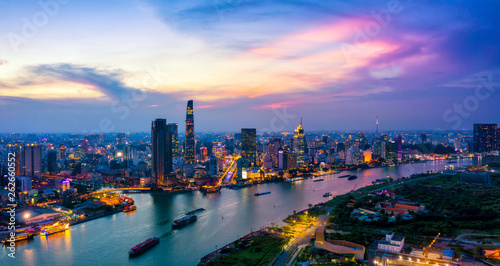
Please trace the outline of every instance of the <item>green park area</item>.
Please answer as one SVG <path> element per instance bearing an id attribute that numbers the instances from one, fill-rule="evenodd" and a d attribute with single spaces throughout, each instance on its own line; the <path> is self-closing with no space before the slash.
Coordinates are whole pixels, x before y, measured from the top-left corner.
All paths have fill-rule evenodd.
<path id="1" fill-rule="evenodd" d="M 500 174 L 490 173 L 491 184 L 487 185 L 461 184 L 459 174 L 449 175 L 440 175 L 418 180 L 414 177 L 412 182 L 405 182 L 394 185 L 396 181 L 385 184 L 387 190 L 391 191 L 404 198 L 426 206 L 426 212 L 412 213 L 413 218 L 406 220 L 399 218 L 392 222 L 387 222 L 387 216 L 382 211 L 381 220 L 366 222 L 351 218 L 352 209 L 363 206 L 372 208 L 380 201 L 386 201 L 387 198 L 380 196 L 366 196 L 366 193 L 345 195 L 334 198 L 328 204 L 336 207 L 333 211 L 330 219 L 331 225 L 327 228 L 351 232 L 351 235 L 335 235 L 339 238 L 354 238 L 354 233 L 361 236 L 371 231 L 373 235 L 362 239 L 351 239 L 354 243 L 364 244 L 376 238 L 375 234 L 387 231 L 394 231 L 407 236 L 410 240 L 414 236 L 417 242 L 423 236 L 433 237 L 439 233 L 444 236 L 453 237 L 465 232 L 492 234 L 500 234 L 500 178 Z M 371 191 L 385 188 L 380 185 L 364 187 L 363 191 Z M 352 207 L 346 206 L 350 199 L 358 200 Z"/>
<path id="2" fill-rule="evenodd" d="M 218 258 L 207 263 L 206 265 L 268 265 L 282 249 L 286 242 L 285 238 L 275 234 L 264 234 L 264 235 L 256 237 L 250 242 L 246 243 L 242 242 L 238 243 L 233 247 L 228 247 L 221 250 L 221 254 Z"/>

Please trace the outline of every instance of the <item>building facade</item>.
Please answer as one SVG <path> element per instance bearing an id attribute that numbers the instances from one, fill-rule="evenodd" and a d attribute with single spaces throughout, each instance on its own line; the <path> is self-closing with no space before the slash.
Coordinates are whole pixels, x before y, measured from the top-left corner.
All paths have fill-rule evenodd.
<path id="1" fill-rule="evenodd" d="M 294 147 L 294 151 L 296 155 L 298 167 L 302 167 L 305 163 L 306 143 L 304 130 L 302 124 L 302 120 L 299 125 L 295 130 L 294 135 L 294 139 L 293 143 Z"/>
<path id="2" fill-rule="evenodd" d="M 473 152 L 477 152 L 480 153 L 484 152 L 488 152 L 499 149 L 498 135 L 498 131 L 497 124 L 474 124 L 473 143 Z"/>
<path id="3" fill-rule="evenodd" d="M 152 181 L 156 186 L 165 182 L 166 175 L 172 172 L 172 154 L 171 141 L 172 137 L 168 129 L 167 131 L 166 119 L 157 119 L 152 122 L 151 137 L 152 158 L 151 162 L 152 168 Z"/>
<path id="4" fill-rule="evenodd" d="M 251 166 L 252 166 L 256 165 L 257 153 L 257 146 L 256 129 L 254 128 L 242 128 L 241 130 L 241 134 L 242 142 L 241 140 L 242 153 L 242 157 L 248 160 Z"/>
<path id="5" fill-rule="evenodd" d="M 184 152 L 184 163 L 188 165 L 194 165 L 195 163 L 195 144 L 194 121 L 194 113 L 193 100 L 189 100 L 187 104 L 186 117 L 186 129 L 185 133 Z"/>

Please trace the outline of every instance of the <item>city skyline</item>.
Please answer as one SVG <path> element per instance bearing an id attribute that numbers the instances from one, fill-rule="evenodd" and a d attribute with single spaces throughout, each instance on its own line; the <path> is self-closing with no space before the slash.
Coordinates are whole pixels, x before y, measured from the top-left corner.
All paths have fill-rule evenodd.
<path id="1" fill-rule="evenodd" d="M 309 130 L 375 129 L 375 114 L 379 115 L 380 131 L 393 130 L 471 129 L 473 122 L 497 123 L 500 112 L 493 103 L 498 102 L 499 60 L 495 52 L 500 43 L 496 2 L 435 3 L 431 2 L 390 1 L 335 3 L 309 2 L 228 2 L 172 1 L 168 3 L 157 1 L 143 1 L 117 4 L 113 1 L 98 5 L 93 2 L 1 2 L 3 9 L 10 11 L 2 17 L 7 26 L 0 29 L 0 47 L 4 52 L 0 57 L 0 109 L 3 123 L 0 132 L 146 132 L 150 121 L 160 116 L 180 124 L 183 120 L 185 101 L 192 98 L 197 104 L 197 131 L 236 131 L 247 126 L 261 131 L 292 131 L 302 116 Z M 91 23 L 82 23 L 88 16 L 93 18 Z M 272 124 L 277 118 L 279 122 L 273 130 Z"/>

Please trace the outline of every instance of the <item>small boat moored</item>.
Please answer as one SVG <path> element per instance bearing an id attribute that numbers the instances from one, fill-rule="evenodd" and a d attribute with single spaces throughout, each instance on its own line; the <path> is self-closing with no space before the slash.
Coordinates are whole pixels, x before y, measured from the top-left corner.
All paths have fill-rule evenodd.
<path id="1" fill-rule="evenodd" d="M 23 234 L 17 235 L 13 237 L 12 238 L 8 237 L 1 241 L 2 244 L 8 245 L 12 242 L 17 242 L 25 240 L 33 239 L 34 234 L 30 233 L 25 233 L 27 234 Z"/>
<path id="2" fill-rule="evenodd" d="M 255 193 L 255 196 L 259 196 L 268 194 L 272 193 L 269 191 L 267 192 Z"/>
<path id="3" fill-rule="evenodd" d="M 328 193 L 323 194 L 323 197 L 330 197 L 332 195 L 331 192 L 326 192 Z"/>
<path id="4" fill-rule="evenodd" d="M 352 175 L 348 177 L 348 180 L 352 180 L 357 179 L 357 176 L 356 175 Z"/>

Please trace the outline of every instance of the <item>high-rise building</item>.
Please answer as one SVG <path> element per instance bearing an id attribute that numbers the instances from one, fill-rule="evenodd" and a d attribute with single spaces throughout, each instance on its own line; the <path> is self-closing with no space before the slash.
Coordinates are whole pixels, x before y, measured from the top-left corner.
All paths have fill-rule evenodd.
<path id="1" fill-rule="evenodd" d="M 49 173 L 53 173 L 57 171 L 58 167 L 57 162 L 57 152 L 54 150 L 52 150 L 48 152 L 47 157 L 47 170 Z"/>
<path id="2" fill-rule="evenodd" d="M 172 137 L 169 130 L 167 130 L 166 119 L 157 119 L 152 122 L 151 136 L 152 156 L 152 181 L 155 185 L 162 184 L 167 182 L 166 178 L 168 174 L 172 172 L 172 149 L 171 145 L 172 141 Z"/>
<path id="3" fill-rule="evenodd" d="M 63 144 L 62 143 L 59 147 L 59 159 L 62 160 L 66 158 L 67 156 L 66 150 L 66 146 Z"/>
<path id="4" fill-rule="evenodd" d="M 187 104 L 186 119 L 186 127 L 184 147 L 184 163 L 190 165 L 194 165 L 195 163 L 195 144 L 194 121 L 194 115 L 193 100 L 189 100 Z"/>
<path id="5" fill-rule="evenodd" d="M 178 124 L 176 123 L 169 123 L 168 122 L 167 127 L 170 132 L 172 136 L 172 156 L 176 158 L 180 156 L 179 143 L 178 128 Z"/>
<path id="6" fill-rule="evenodd" d="M 297 157 L 295 153 L 291 152 L 289 154 L 288 152 L 287 166 L 288 170 L 292 170 L 297 169 Z"/>
<path id="7" fill-rule="evenodd" d="M 17 192 L 27 192 L 31 190 L 32 188 L 32 180 L 30 177 L 26 176 L 16 176 L 15 179 L 16 186 L 15 187 Z"/>
<path id="8" fill-rule="evenodd" d="M 42 173 L 41 147 L 42 146 L 40 146 L 36 144 L 30 144 L 25 146 L 23 151 L 24 165 L 24 175 L 25 175 L 32 178 L 35 177 L 41 177 Z"/>
<path id="9" fill-rule="evenodd" d="M 497 137 L 498 131 L 497 124 L 474 124 L 473 143 L 473 152 L 489 152 L 498 149 L 497 145 L 498 143 L 498 135 Z"/>
<path id="10" fill-rule="evenodd" d="M 396 151 L 397 155 L 396 156 L 398 161 L 401 161 L 402 159 L 402 137 L 400 136 L 395 138 L 394 137 L 394 141 L 396 144 Z"/>
<path id="11" fill-rule="evenodd" d="M 248 159 L 251 165 L 256 165 L 257 152 L 257 148 L 256 129 L 254 128 L 242 128 L 241 131 L 241 137 L 242 157 Z"/>
<path id="12" fill-rule="evenodd" d="M 284 150 L 280 148 L 278 152 L 278 169 L 283 170 L 288 170 L 288 150 Z"/>
<path id="13" fill-rule="evenodd" d="M 394 161 L 398 159 L 398 146 L 396 142 L 392 141 L 393 142 L 385 142 L 385 147 L 384 152 L 385 150 L 385 155 L 384 159 L 387 161 Z"/>
<path id="14" fill-rule="evenodd" d="M 302 126 L 302 119 L 299 125 L 295 130 L 294 135 L 294 150 L 297 156 L 297 164 L 300 168 L 304 165 L 305 159 L 304 157 L 306 152 L 306 147 L 304 130 Z"/>

